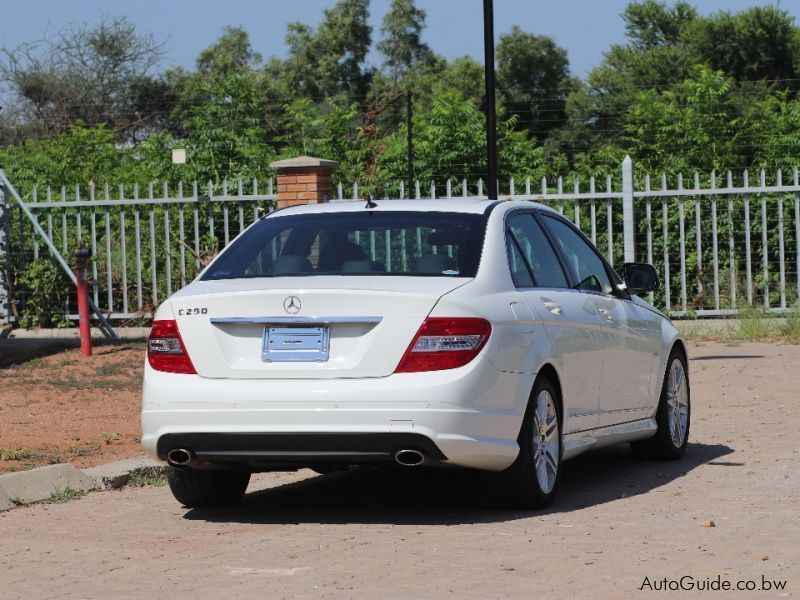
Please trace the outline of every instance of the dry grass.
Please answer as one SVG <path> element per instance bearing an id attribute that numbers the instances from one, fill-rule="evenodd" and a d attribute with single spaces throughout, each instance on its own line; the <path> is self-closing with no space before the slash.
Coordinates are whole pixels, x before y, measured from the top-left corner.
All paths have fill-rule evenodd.
<path id="1" fill-rule="evenodd" d="M 761 309 L 749 309 L 742 312 L 737 318 L 728 320 L 721 324 L 717 321 L 707 324 L 702 321 L 686 322 L 677 321 L 676 325 L 686 339 L 697 341 L 718 341 L 726 343 L 759 342 L 768 342 L 786 344 L 800 344 L 800 309 L 794 309 L 780 315 L 771 314 Z"/>
<path id="2" fill-rule="evenodd" d="M 0 472 L 18 471 L 61 462 L 71 462 L 84 467 L 129 457 L 141 455 L 139 414 L 141 399 L 141 384 L 144 348 L 141 343 L 97 346 L 92 357 L 84 359 L 76 347 L 0 369 Z"/>

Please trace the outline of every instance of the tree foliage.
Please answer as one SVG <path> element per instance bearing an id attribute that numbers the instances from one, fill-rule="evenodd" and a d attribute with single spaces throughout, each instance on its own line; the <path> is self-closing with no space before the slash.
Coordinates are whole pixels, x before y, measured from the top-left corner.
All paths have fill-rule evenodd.
<path id="1" fill-rule="evenodd" d="M 223 28 L 223 33 L 218 41 L 214 43 L 200 53 L 196 61 L 198 73 L 218 78 L 228 77 L 234 75 L 245 75 L 258 68 L 262 60 L 261 55 L 253 50 L 247 33 L 242 27 L 228 27 Z"/>
<path id="2" fill-rule="evenodd" d="M 502 91 L 506 110 L 517 117 L 517 124 L 543 140 L 550 131 L 564 124 L 566 99 L 569 89 L 569 63 L 566 51 L 556 45 L 552 38 L 527 33 L 515 25 L 509 33 L 501 36 L 497 48 L 497 82 Z"/>
<path id="3" fill-rule="evenodd" d="M 696 66 L 689 78 L 662 92 L 651 90 L 640 90 L 631 106 L 625 127 L 625 138 L 638 161 L 646 169 L 661 169 L 672 172 L 700 170 L 705 172 L 740 167 L 730 162 L 747 135 L 741 115 L 737 115 L 735 103 L 731 93 L 733 83 L 721 72 L 712 70 L 706 66 Z"/>
<path id="4" fill-rule="evenodd" d="M 286 41 L 290 56 L 284 61 L 273 61 L 270 66 L 270 73 L 282 82 L 285 90 L 297 95 L 314 98 L 340 96 L 355 99 L 365 94 L 369 81 L 369 71 L 364 69 L 364 63 L 371 44 L 371 27 L 368 22 L 369 10 L 369 0 L 339 0 L 334 7 L 324 11 L 323 19 L 316 29 L 300 23 L 289 23 Z"/>
<path id="5" fill-rule="evenodd" d="M 792 18 L 787 12 L 775 6 L 752 7 L 739 13 L 722 12 L 709 18 L 698 19 L 688 31 L 687 41 L 697 53 L 711 68 L 720 70 L 738 82 L 749 81 L 767 81 L 777 83 L 778 87 L 796 88 L 795 81 L 800 75 L 800 36 Z"/>
<path id="6" fill-rule="evenodd" d="M 426 11 L 415 7 L 413 0 L 393 0 L 390 9 L 384 17 L 382 28 L 383 39 L 377 43 L 377 48 L 385 58 L 385 66 L 393 86 L 397 87 L 401 79 L 420 64 L 430 62 L 433 58 L 433 54 L 428 45 L 422 41 L 421 36 L 425 26 Z"/>
<path id="7" fill-rule="evenodd" d="M 158 77 L 157 69 L 163 56 L 163 46 L 150 35 L 138 33 L 134 25 L 123 18 L 102 21 L 97 26 L 77 25 L 66 28 L 49 38 L 2 51 L 3 59 L 0 63 L 0 76 L 16 98 L 16 105 L 12 107 L 12 122 L 4 122 L 7 141 L 19 141 L 31 136 L 53 136 L 64 132 L 71 126 L 80 122 L 90 126 L 104 124 L 122 138 L 133 140 L 164 125 L 164 108 L 170 106 L 171 92 Z"/>
<path id="8" fill-rule="evenodd" d="M 37 184 L 99 186 L 105 183 L 174 184 L 179 180 L 219 181 L 268 175 L 270 161 L 297 154 L 313 154 L 340 161 L 334 178 L 380 196 L 406 178 L 406 92 L 413 93 L 414 169 L 421 181 L 468 178 L 473 182 L 485 173 L 484 67 L 470 56 L 445 60 L 425 43 L 426 13 L 411 0 L 392 0 L 375 40 L 369 22 L 369 0 L 337 0 L 313 27 L 295 22 L 287 26 L 285 58 L 259 56 L 243 27 L 224 27 L 219 38 L 198 54 L 194 69 L 162 68 L 163 45 L 124 19 L 108 19 L 95 26 L 74 25 L 44 40 L 1 52 L 0 75 L 14 100 L 0 112 L 0 163 L 23 189 Z M 630 153 L 636 163 L 653 171 L 704 171 L 793 164 L 800 151 L 800 101 L 796 95 L 800 76 L 800 31 L 789 13 L 774 5 L 702 15 L 687 1 L 631 1 L 622 14 L 627 40 L 611 46 L 584 81 L 570 75 L 567 52 L 548 37 L 516 26 L 499 36 L 497 54 L 499 167 L 501 178 L 564 174 L 604 176 L 618 171 L 620 159 Z M 171 165 L 172 148 L 186 148 L 187 165 Z M 373 46 L 379 52 L 375 66 L 367 59 Z"/>

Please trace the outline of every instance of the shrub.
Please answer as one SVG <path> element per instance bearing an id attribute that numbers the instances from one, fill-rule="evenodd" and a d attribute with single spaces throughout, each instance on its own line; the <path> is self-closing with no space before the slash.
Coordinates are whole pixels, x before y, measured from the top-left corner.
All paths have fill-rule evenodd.
<path id="1" fill-rule="evenodd" d="M 26 329 L 50 327 L 50 326 L 65 327 L 68 323 L 63 314 L 63 307 L 66 291 L 72 287 L 63 273 L 51 259 L 38 259 L 30 264 L 19 276 L 18 281 L 19 287 L 28 291 L 20 315 L 20 325 Z"/>

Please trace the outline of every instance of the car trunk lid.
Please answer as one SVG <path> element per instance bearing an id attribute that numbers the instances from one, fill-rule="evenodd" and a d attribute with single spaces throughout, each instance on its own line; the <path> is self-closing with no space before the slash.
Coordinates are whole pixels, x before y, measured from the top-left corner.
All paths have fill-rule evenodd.
<path id="1" fill-rule="evenodd" d="M 425 318 L 443 295 L 466 283 L 470 279 L 447 277 L 382 277 L 332 276 L 328 277 L 297 277 L 196 281 L 173 297 L 171 303 L 184 342 L 198 374 L 207 378 L 300 379 L 383 377 L 391 374 Z"/>

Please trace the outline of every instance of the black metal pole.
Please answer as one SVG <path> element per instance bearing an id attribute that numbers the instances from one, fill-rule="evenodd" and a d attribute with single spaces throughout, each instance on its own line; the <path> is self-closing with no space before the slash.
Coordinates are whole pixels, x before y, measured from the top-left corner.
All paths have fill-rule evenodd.
<path id="1" fill-rule="evenodd" d="M 493 0 L 483 0 L 484 24 L 485 66 L 486 112 L 487 142 L 487 186 L 489 199 L 498 199 L 497 180 L 496 128 L 495 119 L 495 68 L 494 47 Z"/>
<path id="2" fill-rule="evenodd" d="M 412 105 L 413 99 L 411 91 L 407 91 L 406 99 L 407 117 L 407 171 L 408 183 L 408 197 L 412 199 L 412 193 L 414 178 L 413 158 L 414 160 L 413 147 L 412 120 L 413 112 Z"/>

